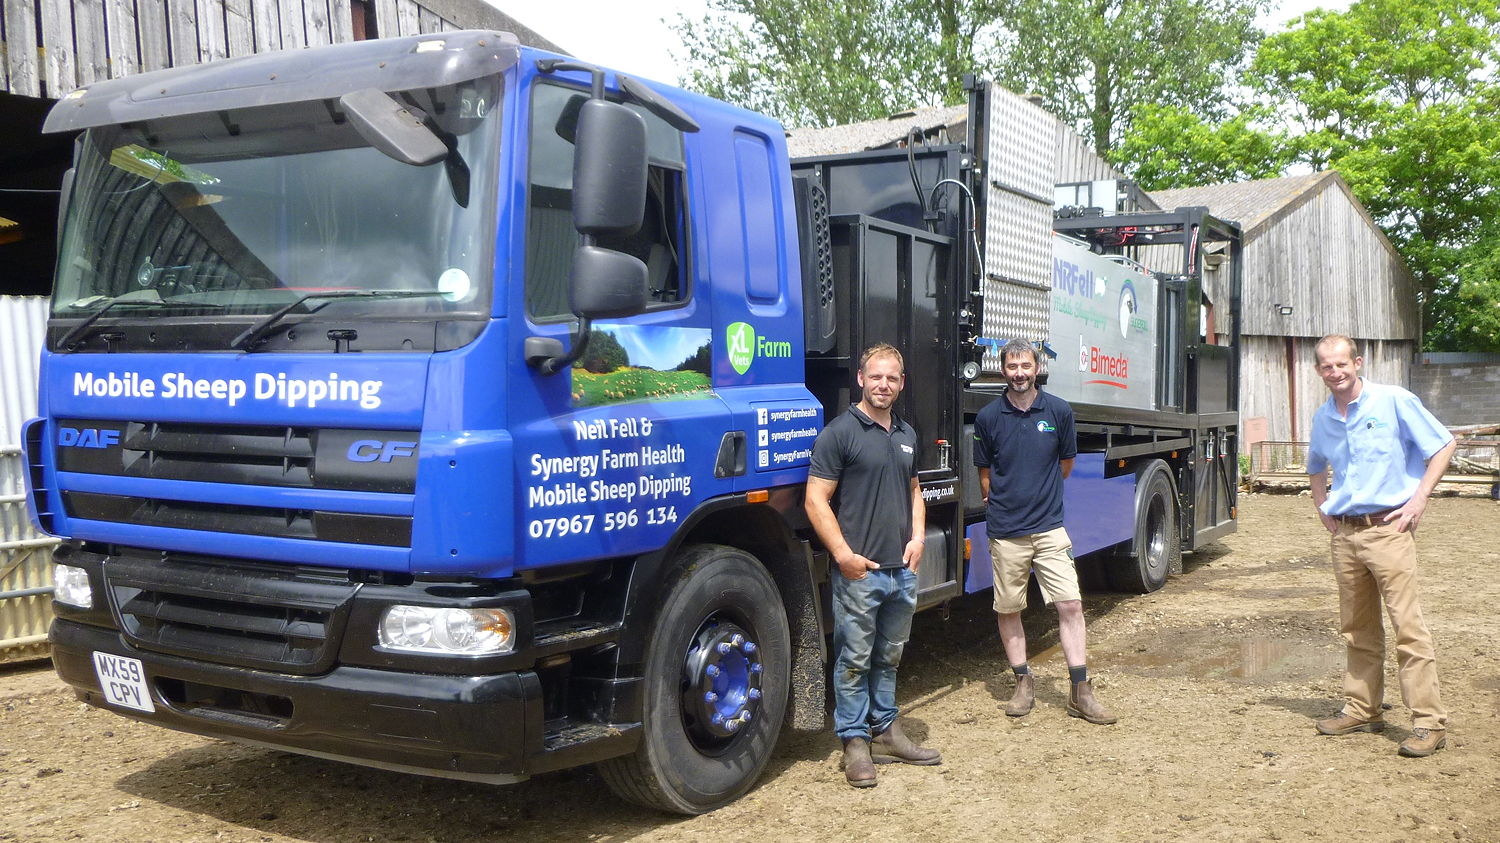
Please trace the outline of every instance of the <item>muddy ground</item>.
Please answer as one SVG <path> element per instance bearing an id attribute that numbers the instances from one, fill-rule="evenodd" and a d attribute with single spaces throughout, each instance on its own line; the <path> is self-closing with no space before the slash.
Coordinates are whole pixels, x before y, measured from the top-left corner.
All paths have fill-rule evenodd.
<path id="1" fill-rule="evenodd" d="M 1383 735 L 1317 737 L 1311 723 L 1338 708 L 1342 659 L 1326 539 L 1305 495 L 1261 494 L 1243 496 L 1240 532 L 1188 559 L 1186 572 L 1155 595 L 1088 595 L 1091 664 L 1101 695 L 1122 717 L 1117 727 L 1099 727 L 1065 716 L 1066 673 L 1056 643 L 1055 614 L 1034 609 L 1026 615 L 1040 681 L 1038 710 L 1020 721 L 1001 714 L 1011 686 L 985 597 L 957 601 L 946 618 L 936 611 L 919 616 L 899 687 L 911 730 L 943 750 L 947 763 L 937 768 L 883 767 L 878 788 L 857 792 L 844 786 L 832 735 L 788 736 L 757 789 L 731 807 L 692 820 L 660 815 L 619 802 L 590 769 L 546 776 L 503 789 L 380 772 L 173 733 L 84 706 L 41 666 L 0 672 L 0 841 L 324 841 L 573 840 L 960 839 L 1500 841 L 1500 504 L 1481 497 L 1434 498 L 1419 536 L 1424 611 L 1436 637 L 1443 694 L 1453 719 L 1448 748 L 1430 759 L 1399 759 L 1395 748 L 1410 726 L 1391 670 L 1389 728 Z"/>

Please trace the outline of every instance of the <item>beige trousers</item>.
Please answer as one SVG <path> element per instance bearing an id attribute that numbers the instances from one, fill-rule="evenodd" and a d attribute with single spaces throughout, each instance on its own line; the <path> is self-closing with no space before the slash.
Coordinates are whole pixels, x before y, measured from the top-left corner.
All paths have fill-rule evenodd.
<path id="1" fill-rule="evenodd" d="M 1411 712 L 1413 728 L 1446 729 L 1447 713 L 1441 704 L 1432 637 L 1422 618 L 1418 597 L 1415 542 L 1412 532 L 1398 532 L 1392 524 L 1365 525 L 1341 522 L 1331 540 L 1331 553 L 1340 599 L 1341 635 L 1346 645 L 1345 714 L 1364 720 L 1381 719 L 1384 688 L 1385 640 L 1381 617 L 1382 602 L 1390 618 L 1396 640 L 1398 673 L 1403 700 Z"/>

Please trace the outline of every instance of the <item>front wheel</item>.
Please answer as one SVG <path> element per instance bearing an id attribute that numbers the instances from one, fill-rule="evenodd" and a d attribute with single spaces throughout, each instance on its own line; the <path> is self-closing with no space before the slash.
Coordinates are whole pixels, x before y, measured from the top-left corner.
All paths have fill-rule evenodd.
<path id="1" fill-rule="evenodd" d="M 722 545 L 694 545 L 682 550 L 649 640 L 645 669 L 643 740 L 634 754 L 600 763 L 600 775 L 617 795 L 640 805 L 688 815 L 700 814 L 728 804 L 747 792 L 759 777 L 769 759 L 785 715 L 790 670 L 790 638 L 785 610 L 775 582 L 759 562 L 743 551 Z"/>
<path id="2" fill-rule="evenodd" d="M 1170 570 L 1180 562 L 1181 544 L 1178 529 L 1178 510 L 1169 468 L 1164 462 L 1157 460 L 1148 465 L 1140 476 L 1136 505 L 1135 537 L 1129 555 L 1114 559 L 1109 569 L 1110 582 L 1117 590 L 1136 593 L 1148 593 L 1160 589 L 1166 582 Z"/>

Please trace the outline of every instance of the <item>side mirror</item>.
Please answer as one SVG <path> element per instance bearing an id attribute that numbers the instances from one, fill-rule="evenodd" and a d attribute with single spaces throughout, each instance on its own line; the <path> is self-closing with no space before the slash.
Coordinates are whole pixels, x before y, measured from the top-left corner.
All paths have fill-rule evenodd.
<path id="1" fill-rule="evenodd" d="M 628 235 L 636 232 L 642 224 L 646 198 L 648 166 L 645 120 L 627 106 L 601 99 L 592 99 L 581 104 L 576 134 L 572 198 L 574 226 L 581 233 L 587 235 Z"/>
<path id="2" fill-rule="evenodd" d="M 570 276 L 570 303 L 574 313 L 587 319 L 607 319 L 627 317 L 643 311 L 647 303 L 647 267 L 642 261 L 629 254 L 589 245 L 580 245 L 574 252 Z"/>

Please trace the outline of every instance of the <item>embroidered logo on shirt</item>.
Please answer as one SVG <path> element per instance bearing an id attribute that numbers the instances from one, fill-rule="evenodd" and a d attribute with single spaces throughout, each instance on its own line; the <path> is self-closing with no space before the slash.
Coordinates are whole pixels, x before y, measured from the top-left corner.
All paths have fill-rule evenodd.
<path id="1" fill-rule="evenodd" d="M 1389 424 L 1382 420 L 1378 419 L 1368 419 L 1365 424 L 1366 430 L 1381 429 L 1389 427 Z"/>
<path id="2" fill-rule="evenodd" d="M 1036 425 L 1037 430 L 1044 433 L 1055 432 L 1055 427 L 1047 420 L 1043 419 L 1038 421 Z"/>
<path id="3" fill-rule="evenodd" d="M 901 444 L 900 447 L 904 453 L 910 454 L 914 453 L 914 449 L 910 445 Z"/>

